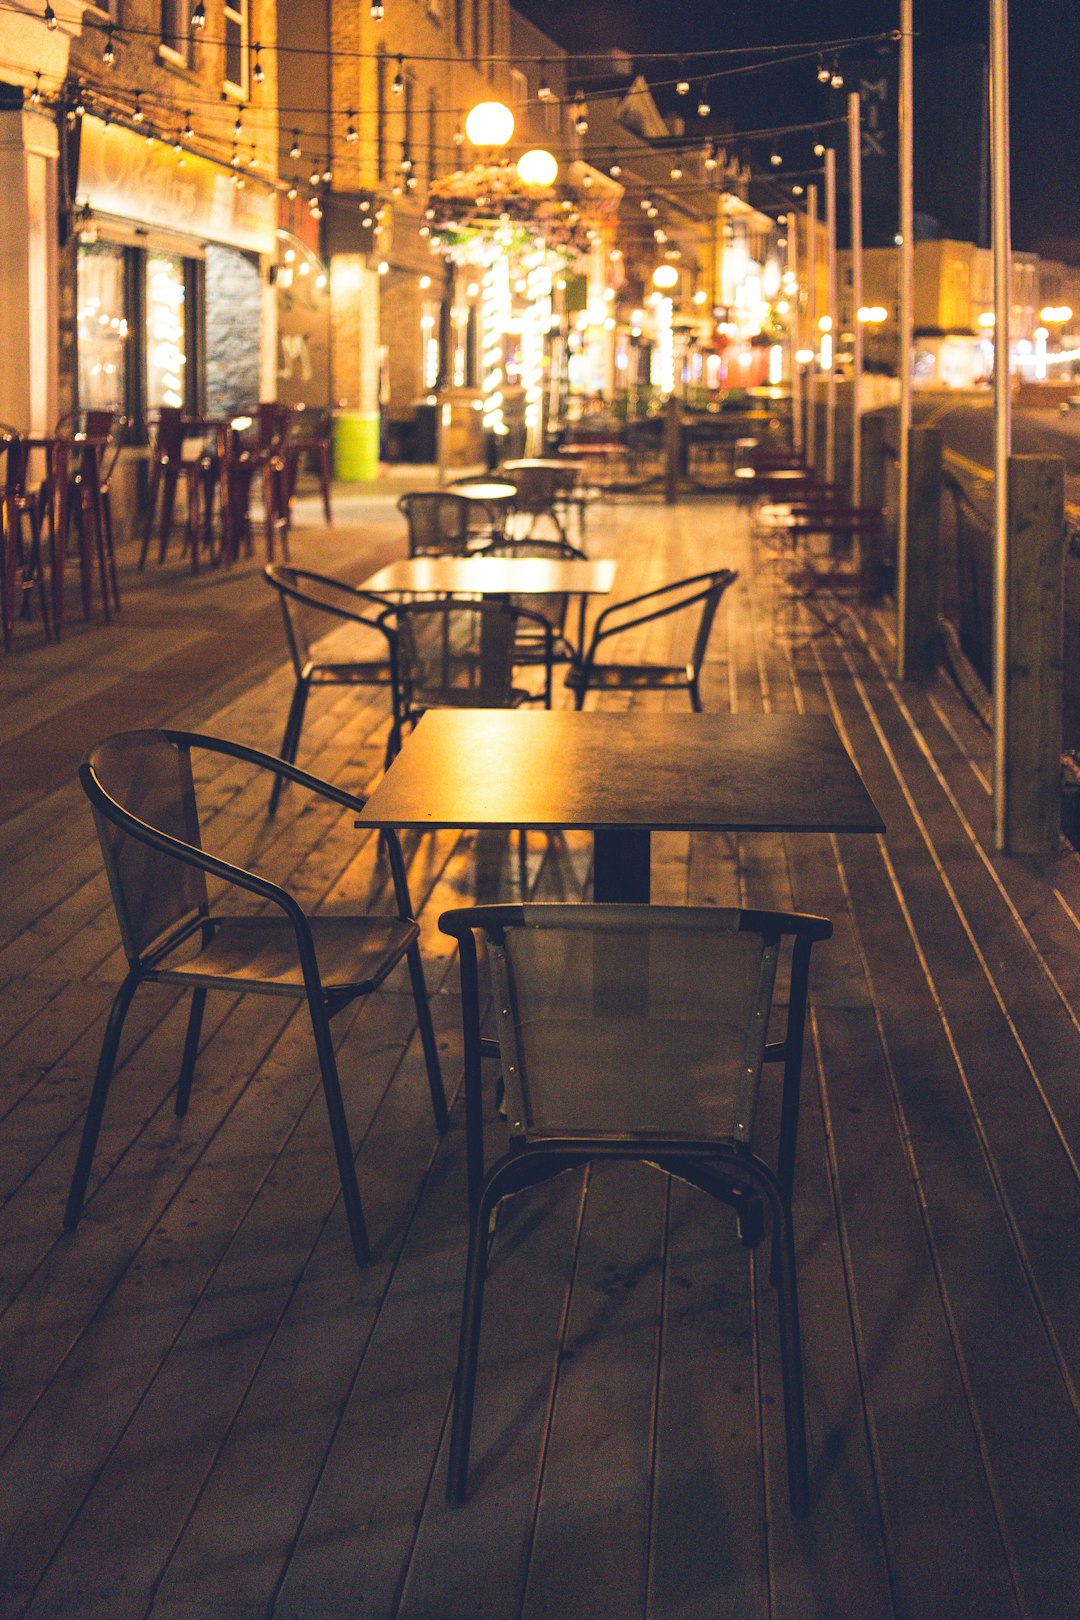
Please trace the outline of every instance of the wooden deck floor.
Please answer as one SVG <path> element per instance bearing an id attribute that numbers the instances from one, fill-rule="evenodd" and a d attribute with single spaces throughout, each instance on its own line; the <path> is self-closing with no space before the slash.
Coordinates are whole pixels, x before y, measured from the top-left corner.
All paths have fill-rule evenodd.
<path id="1" fill-rule="evenodd" d="M 253 574 L 188 586 L 180 573 L 132 598 L 124 625 L 0 664 L 6 719 L 0 762 L 15 810 L 0 826 L 0 1199 L 0 1616 L 360 1620 L 628 1620 L 879 1620 L 1060 1620 L 1080 1613 L 1080 1241 L 1080 864 L 1071 852 L 1042 863 L 989 854 L 988 742 L 949 686 L 896 687 L 884 614 L 796 651 L 778 633 L 741 513 L 719 501 L 667 509 L 645 502 L 606 505 L 591 516 L 590 550 L 622 559 L 618 593 L 715 562 L 741 569 L 715 630 L 705 689 L 708 708 L 830 712 L 888 824 L 886 838 L 658 838 L 656 900 L 794 905 L 831 916 L 836 937 L 817 952 L 796 1205 L 815 1510 L 802 1524 L 787 1515 L 774 1302 L 765 1276 L 737 1243 L 729 1211 L 645 1168 L 608 1167 L 564 1178 L 505 1209 L 496 1240 L 484 1334 L 471 1501 L 453 1512 L 443 1503 L 446 1433 L 464 1246 L 461 1106 L 442 1145 L 435 1141 L 406 985 L 398 980 L 338 1021 L 342 1070 L 377 1260 L 362 1274 L 352 1265 L 304 1013 L 256 998 L 211 997 L 191 1110 L 181 1123 L 171 1109 L 184 1017 L 172 991 L 144 987 L 131 1015 L 82 1227 L 65 1238 L 60 1218 L 90 1076 L 122 960 L 88 813 L 67 778 L 68 752 L 111 715 L 187 720 L 274 747 L 291 687 Z M 228 767 L 206 780 L 207 843 L 293 883 L 312 905 L 374 905 L 386 883 L 373 840 L 288 792 L 275 823 L 243 772 Z M 471 897 L 515 894 L 516 857 L 499 838 L 443 834 L 414 839 L 408 852 L 447 1079 L 460 1078 L 456 969 L 437 915 Z M 341 693 L 313 702 L 300 762 L 353 788 L 376 775 L 388 721 L 381 698 Z M 529 876 L 539 895 L 574 898 L 587 886 L 588 839 L 533 837 Z M 298 552 L 352 570 L 386 559 L 399 531 L 389 510 L 373 526 L 299 538 Z"/>

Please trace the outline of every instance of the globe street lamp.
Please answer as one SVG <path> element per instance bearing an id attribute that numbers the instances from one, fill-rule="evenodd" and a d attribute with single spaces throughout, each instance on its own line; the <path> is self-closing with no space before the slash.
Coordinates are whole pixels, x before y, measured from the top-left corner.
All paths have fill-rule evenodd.
<path id="1" fill-rule="evenodd" d="M 496 148 L 507 145 L 513 136 L 515 125 L 513 113 L 503 103 L 495 101 L 480 102 L 469 111 L 465 123 L 465 134 L 471 144 L 477 147 Z"/>

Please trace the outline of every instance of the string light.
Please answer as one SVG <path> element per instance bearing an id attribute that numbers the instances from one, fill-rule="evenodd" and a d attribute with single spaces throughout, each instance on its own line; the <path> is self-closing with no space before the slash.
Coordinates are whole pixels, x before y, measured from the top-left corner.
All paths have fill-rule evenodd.
<path id="1" fill-rule="evenodd" d="M 260 85 L 264 82 L 265 76 L 265 72 L 260 59 L 261 45 L 257 42 L 254 46 L 254 60 L 252 70 L 252 79 L 254 84 Z"/>
<path id="2" fill-rule="evenodd" d="M 115 65 L 116 55 L 114 40 L 114 29 L 111 23 L 107 29 L 105 42 L 102 53 L 102 61 L 104 65 L 111 68 Z"/>
<path id="3" fill-rule="evenodd" d="M 698 115 L 703 118 L 708 117 L 711 112 L 711 106 L 708 99 L 707 85 L 703 84 L 701 88 L 697 111 Z"/>
<path id="4" fill-rule="evenodd" d="M 682 61 L 680 58 L 680 76 L 675 85 L 676 94 L 680 96 L 687 96 L 690 92 L 690 84 L 688 80 L 684 75 Z"/>
<path id="5" fill-rule="evenodd" d="M 289 151 L 289 155 L 292 160 L 298 159 L 301 155 L 300 133 L 300 129 L 294 129 L 292 142 Z"/>
<path id="6" fill-rule="evenodd" d="M 830 77 L 830 83 L 832 88 L 837 90 L 843 87 L 844 81 L 842 73 L 839 66 L 838 59 L 834 56 Z"/>
<path id="7" fill-rule="evenodd" d="M 709 142 L 706 147 L 704 153 L 704 165 L 705 169 L 711 172 L 717 168 L 718 164 L 715 143 Z"/>
<path id="8" fill-rule="evenodd" d="M 29 98 L 30 104 L 36 106 L 40 104 L 41 100 L 41 95 L 40 84 L 41 76 L 40 72 L 35 72 L 35 83 L 30 93 Z"/>
<path id="9" fill-rule="evenodd" d="M 399 96 L 403 95 L 405 86 L 403 71 L 403 56 L 399 54 L 397 57 L 397 69 L 391 87 L 392 92 L 395 96 Z"/>
<path id="10" fill-rule="evenodd" d="M 537 96 L 538 100 L 545 103 L 550 103 L 556 100 L 555 94 L 547 80 L 546 63 L 541 63 Z"/>
<path id="11" fill-rule="evenodd" d="M 194 130 L 192 124 L 192 118 L 191 109 L 185 111 L 185 121 L 182 133 L 183 139 L 190 140 L 194 138 Z"/>
<path id="12" fill-rule="evenodd" d="M 198 0 L 192 12 L 190 23 L 192 29 L 200 32 L 205 29 L 206 19 L 206 14 L 204 0 Z"/>
<path id="13" fill-rule="evenodd" d="M 372 0 L 370 7 L 370 17 L 375 22 L 381 22 L 384 17 L 384 7 L 381 0 Z"/>
<path id="14" fill-rule="evenodd" d="M 772 166 L 779 167 L 782 163 L 782 155 L 775 147 L 770 154 L 770 162 Z"/>
<path id="15" fill-rule="evenodd" d="M 622 172 L 621 165 L 617 162 L 610 164 L 609 173 L 613 178 L 618 178 Z"/>
<path id="16" fill-rule="evenodd" d="M 814 144 L 813 151 L 814 156 L 819 157 L 819 158 L 824 156 L 826 150 L 824 144 L 819 141 Z"/>
<path id="17" fill-rule="evenodd" d="M 74 112 L 77 118 L 85 115 L 86 109 L 82 86 L 80 84 L 77 89 L 76 98 L 74 105 Z M 134 121 L 140 121 L 141 117 L 141 115 Z"/>
<path id="18" fill-rule="evenodd" d="M 670 167 L 670 178 L 673 180 L 680 180 L 683 176 L 683 170 L 680 163 L 677 161 Z"/>
<path id="19" fill-rule="evenodd" d="M 819 53 L 818 59 L 817 78 L 819 83 L 828 84 L 831 78 L 831 71 L 829 67 L 825 62 L 823 55 Z"/>
<path id="20" fill-rule="evenodd" d="M 136 90 L 132 118 L 133 123 L 140 124 L 144 121 L 144 115 L 141 103 L 141 93 Z"/>
<path id="21" fill-rule="evenodd" d="M 573 102 L 574 128 L 579 135 L 587 134 L 589 128 L 588 117 L 588 107 L 580 87 L 575 94 Z"/>
<path id="22" fill-rule="evenodd" d="M 323 182 L 328 185 L 331 183 L 333 176 L 332 168 L 328 157 L 325 167 L 323 168 L 321 177 Z"/>
<path id="23" fill-rule="evenodd" d="M 352 145 L 357 143 L 358 139 L 358 133 L 355 122 L 356 114 L 354 109 L 350 108 L 347 112 L 348 123 L 345 134 L 345 140 L 347 144 Z"/>
<path id="24" fill-rule="evenodd" d="M 55 31 L 58 26 L 58 21 L 56 13 L 51 3 L 51 0 L 48 0 L 44 8 L 43 19 L 48 30 Z"/>

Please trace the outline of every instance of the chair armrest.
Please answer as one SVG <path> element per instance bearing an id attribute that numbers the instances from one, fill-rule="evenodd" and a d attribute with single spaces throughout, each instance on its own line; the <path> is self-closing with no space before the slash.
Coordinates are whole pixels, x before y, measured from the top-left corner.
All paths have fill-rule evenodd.
<path id="1" fill-rule="evenodd" d="M 161 734 L 177 745 L 225 755 L 280 775 L 313 793 L 352 811 L 362 812 L 366 801 L 277 757 L 232 740 L 162 727 Z"/>

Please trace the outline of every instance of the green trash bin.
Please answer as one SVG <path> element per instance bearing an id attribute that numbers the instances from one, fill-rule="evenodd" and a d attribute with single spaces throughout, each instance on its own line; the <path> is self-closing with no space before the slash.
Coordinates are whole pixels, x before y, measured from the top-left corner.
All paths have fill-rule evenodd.
<path id="1" fill-rule="evenodd" d="M 337 412 L 333 416 L 332 435 L 334 478 L 344 482 L 364 482 L 376 480 L 379 470 L 379 413 Z"/>

